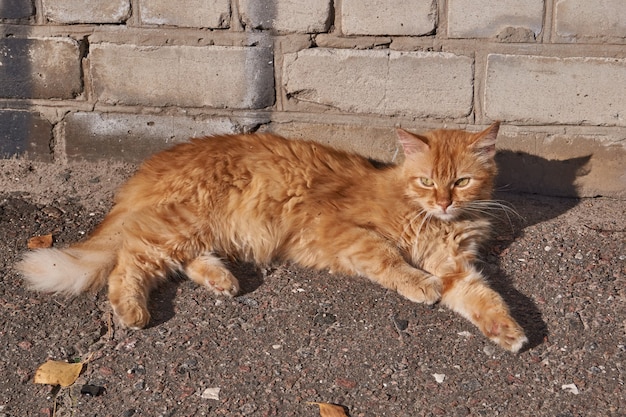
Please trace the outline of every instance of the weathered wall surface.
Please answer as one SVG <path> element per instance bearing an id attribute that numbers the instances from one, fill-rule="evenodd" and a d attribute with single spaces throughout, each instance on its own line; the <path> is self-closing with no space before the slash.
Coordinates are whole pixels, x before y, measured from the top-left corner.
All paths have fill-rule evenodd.
<path id="1" fill-rule="evenodd" d="M 180 0 L 176 2 L 161 0 L 15 0 L 0 2 L 0 153 L 4 158 L 16 155 L 61 164 L 77 159 L 95 160 L 109 158 L 137 161 L 167 145 L 194 136 L 222 133 L 267 130 L 298 138 L 309 138 L 389 161 L 398 153 L 393 127 L 400 126 L 417 131 L 440 127 L 481 129 L 496 119 L 503 122 L 500 144 L 501 184 L 508 189 L 562 195 L 626 197 L 626 10 L 622 0 L 585 1 L 581 0 L 336 0 Z"/>

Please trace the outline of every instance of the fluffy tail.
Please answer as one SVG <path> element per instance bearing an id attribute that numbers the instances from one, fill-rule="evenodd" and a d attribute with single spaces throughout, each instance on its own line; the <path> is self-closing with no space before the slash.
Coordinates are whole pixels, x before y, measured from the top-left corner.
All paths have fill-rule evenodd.
<path id="1" fill-rule="evenodd" d="M 32 289 L 45 292 L 64 293 L 70 295 L 78 294 L 87 290 L 96 290 L 104 286 L 110 273 L 117 263 L 117 252 L 121 242 L 122 235 L 121 231 L 122 223 L 120 216 L 111 212 L 101 224 L 87 240 L 73 245 L 65 249 L 39 249 L 26 253 L 22 259 L 16 266 Z"/>

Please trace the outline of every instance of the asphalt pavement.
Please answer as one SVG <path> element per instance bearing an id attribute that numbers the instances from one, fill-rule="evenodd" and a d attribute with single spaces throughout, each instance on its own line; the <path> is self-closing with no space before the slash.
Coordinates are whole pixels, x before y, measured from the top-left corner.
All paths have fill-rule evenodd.
<path id="1" fill-rule="evenodd" d="M 325 402 L 343 405 L 351 416 L 556 416 L 626 416 L 626 202 L 607 198 L 571 199 L 507 193 L 496 196 L 516 208 L 520 217 L 497 213 L 494 239 L 485 251 L 482 265 L 494 288 L 502 294 L 529 336 L 530 345 L 517 355 L 502 350 L 482 336 L 469 322 L 441 307 L 415 304 L 360 277 L 343 277 L 280 263 L 266 268 L 236 264 L 231 266 L 243 284 L 243 294 L 233 299 L 219 298 L 179 276 L 155 291 L 151 305 L 153 320 L 147 329 L 136 331 L 118 328 L 104 292 L 71 298 L 29 292 L 13 268 L 30 237 L 52 233 L 55 247 L 83 238 L 102 219 L 110 205 L 110 194 L 119 181 L 109 179 L 127 172 L 78 168 L 49 173 L 42 167 L 25 164 L 3 168 L 4 183 L 16 180 L 0 192 L 1 263 L 0 305 L 0 416 L 319 416 L 318 408 L 306 402 Z M 37 368 L 48 359 L 74 362 L 88 360 L 77 380 L 66 389 L 32 382 Z"/>

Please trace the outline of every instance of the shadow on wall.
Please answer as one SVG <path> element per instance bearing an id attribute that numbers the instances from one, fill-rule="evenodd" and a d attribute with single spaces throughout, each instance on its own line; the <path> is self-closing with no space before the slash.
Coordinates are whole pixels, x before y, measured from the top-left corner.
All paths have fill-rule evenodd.
<path id="1" fill-rule="evenodd" d="M 0 158 L 4 158 L 22 155 L 30 150 L 29 143 L 29 139 L 31 136 L 31 127 L 33 124 L 33 113 L 26 111 L 0 110 Z M 0 90 L 4 90 L 6 82 L 5 75 L 2 70 L 3 66 L 0 66 Z M 3 54 L 3 46 L 0 40 L 0 54 Z"/>
<path id="2" fill-rule="evenodd" d="M 267 30 L 272 28 L 277 15 L 276 2 L 273 0 L 260 2 L 252 0 L 244 0 L 240 5 L 239 14 L 243 24 L 250 29 L 257 30 Z"/>
<path id="3" fill-rule="evenodd" d="M 499 170 L 497 185 L 498 190 L 529 193 L 565 197 L 578 197 L 578 192 L 575 183 L 576 178 L 584 175 L 592 155 L 583 156 L 566 160 L 549 160 L 533 155 L 521 152 L 505 151 L 499 151 L 496 156 L 496 160 Z"/>

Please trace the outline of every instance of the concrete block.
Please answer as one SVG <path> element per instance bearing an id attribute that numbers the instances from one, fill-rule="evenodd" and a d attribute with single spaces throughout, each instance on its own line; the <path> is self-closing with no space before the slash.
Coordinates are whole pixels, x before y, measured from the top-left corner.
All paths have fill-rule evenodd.
<path id="1" fill-rule="evenodd" d="M 573 38 L 596 37 L 600 38 L 609 37 L 626 38 L 626 5 L 623 0 L 601 0 L 597 1 L 573 0 L 557 0 L 555 8 L 555 28 L 556 32 L 559 36 Z"/>
<path id="2" fill-rule="evenodd" d="M 519 38 L 512 41 L 532 41 L 542 30 L 544 0 L 528 0 L 524 1 L 514 0 L 502 0 L 498 1 L 482 0 L 448 0 L 448 36 L 452 38 L 479 38 L 500 37 L 509 41 L 512 33 Z M 520 38 L 521 33 L 527 34 Z"/>
<path id="3" fill-rule="evenodd" d="M 0 19 L 22 19 L 31 17 L 34 13 L 33 1 L 29 0 L 2 0 L 0 3 Z"/>
<path id="4" fill-rule="evenodd" d="M 297 122 L 288 122 L 286 123 L 273 123 L 264 127 L 261 131 L 268 131 L 292 139 L 310 140 L 342 150 L 359 154 L 377 161 L 386 163 L 397 162 L 403 158 L 403 151 L 398 143 L 394 129 L 387 127 L 379 127 L 356 125 L 324 124 Z"/>
<path id="5" fill-rule="evenodd" d="M 297 0 L 277 0 L 269 1 L 247 0 L 239 0 L 239 11 L 243 25 L 256 29 L 270 29 L 281 32 L 318 33 L 327 31 L 331 24 L 331 0 L 309 0 L 305 2 Z"/>
<path id="6" fill-rule="evenodd" d="M 73 99 L 82 92 L 79 44 L 70 38 L 63 38 L 40 38 L 36 39 L 12 38 L 0 39 L 0 98 L 64 99 Z"/>
<path id="7" fill-rule="evenodd" d="M 52 162 L 51 142 L 53 137 L 51 123 L 41 117 L 38 113 L 22 110 L 0 110 L 0 157 L 4 158 L 18 156 L 25 156 L 33 160 L 48 162 Z"/>
<path id="8" fill-rule="evenodd" d="M 435 30 L 437 18 L 437 2 L 433 0 L 415 0 L 411 1 L 401 0 L 343 0 L 341 4 L 341 21 L 343 33 L 347 35 L 410 35 L 415 36 L 429 34 Z"/>
<path id="9" fill-rule="evenodd" d="M 92 77 L 93 93 L 97 100 L 110 104 L 198 107 L 249 109 L 270 107 L 274 102 L 274 88 L 273 57 L 271 49 L 266 47 L 182 46 L 141 46 L 100 43 L 91 45 L 90 51 L 89 68 Z"/>
<path id="10" fill-rule="evenodd" d="M 67 156 L 69 160 L 81 159 L 95 161 L 105 159 L 111 159 L 137 163 L 154 153 L 177 143 L 183 142 L 192 137 L 199 137 L 217 134 L 235 133 L 243 129 L 240 124 L 228 118 L 222 117 L 214 117 L 210 118 L 158 115 L 119 114 L 111 113 L 77 112 L 66 116 L 62 123 Z"/>
<path id="11" fill-rule="evenodd" d="M 83 23 L 121 23 L 129 18 L 131 11 L 130 0 L 109 0 L 105 1 L 93 0 L 42 0 L 43 12 L 46 19 L 53 22 L 70 24 Z"/>
<path id="12" fill-rule="evenodd" d="M 620 126 L 626 126 L 626 60 L 610 58 L 566 58 L 493 54 L 488 56 L 485 98 L 485 112 L 488 118 L 530 124 L 582 124 Z"/>
<path id="13" fill-rule="evenodd" d="M 228 28 L 230 24 L 230 18 L 231 14 L 230 5 L 230 0 L 185 0 L 179 1 L 174 5 L 170 0 L 139 0 L 140 19 L 143 24 L 176 26 L 183 27 L 214 28 Z"/>
<path id="14" fill-rule="evenodd" d="M 448 53 L 424 52 L 403 52 L 384 50 L 339 50 L 316 48 L 285 55 L 283 73 L 286 95 L 294 103 L 312 103 L 347 112 L 392 115 L 407 115 L 421 117 L 459 118 L 468 116 L 472 110 L 473 94 L 473 59 Z"/>
<path id="15" fill-rule="evenodd" d="M 623 164 L 626 159 L 626 146 L 617 138 L 611 139 L 606 137 L 585 135 L 572 135 L 537 133 L 523 133 L 513 134 L 505 132 L 499 135 L 498 150 L 496 158 L 499 167 L 498 188 L 515 192 L 524 192 L 567 197 L 585 197 L 608 196 L 618 198 L 626 198 L 626 171 Z"/>

